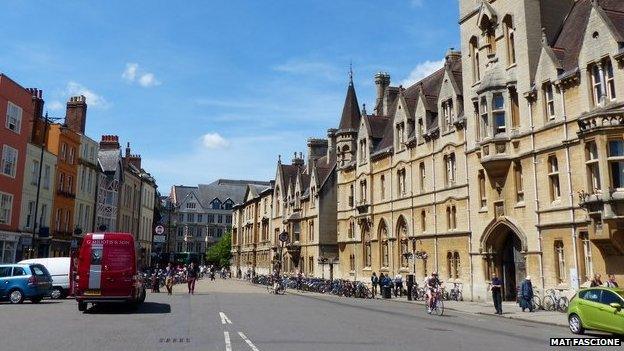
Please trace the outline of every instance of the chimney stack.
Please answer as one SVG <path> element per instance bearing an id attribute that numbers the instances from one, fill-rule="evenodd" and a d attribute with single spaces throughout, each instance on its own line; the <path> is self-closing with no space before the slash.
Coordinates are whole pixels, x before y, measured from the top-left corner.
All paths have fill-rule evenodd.
<path id="1" fill-rule="evenodd" d="M 120 148 L 119 140 L 117 135 L 102 135 L 100 143 L 100 149 L 103 150 L 119 150 Z"/>
<path id="2" fill-rule="evenodd" d="M 301 153 L 294 152 L 294 157 L 292 160 L 292 165 L 300 166 L 301 168 L 305 164 Z"/>
<path id="3" fill-rule="evenodd" d="M 85 96 L 81 95 L 79 96 L 74 96 L 69 99 L 67 103 L 65 124 L 69 127 L 68 128 L 78 133 L 85 134 L 87 106 Z"/>
<path id="4" fill-rule="evenodd" d="M 378 115 L 382 114 L 384 101 L 383 100 L 386 89 L 390 86 L 390 75 L 386 72 L 379 72 L 374 76 L 376 87 L 376 103 L 374 112 Z"/>
<path id="5" fill-rule="evenodd" d="M 337 152 L 336 147 L 336 137 L 337 129 L 333 128 L 331 128 L 327 130 L 327 142 L 328 140 L 327 153 L 328 163 L 331 163 L 336 157 Z"/>
<path id="6" fill-rule="evenodd" d="M 446 63 L 447 65 L 455 61 L 460 61 L 461 59 L 461 52 L 456 50 L 455 49 L 451 47 L 447 52 L 445 58 Z"/>
<path id="7" fill-rule="evenodd" d="M 327 154 L 328 142 L 326 139 L 321 139 L 309 138 L 307 142 L 308 154 L 308 159 L 307 164 L 308 172 L 310 175 L 312 170 L 313 166 L 319 158 L 321 158 Z"/>

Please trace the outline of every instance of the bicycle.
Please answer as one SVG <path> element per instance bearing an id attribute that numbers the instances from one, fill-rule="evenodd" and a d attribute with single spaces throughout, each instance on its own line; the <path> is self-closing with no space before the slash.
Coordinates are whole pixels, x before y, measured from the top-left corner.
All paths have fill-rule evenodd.
<path id="1" fill-rule="evenodd" d="M 277 294 L 281 295 L 285 294 L 285 286 L 283 280 L 279 278 L 275 279 L 271 279 L 267 285 L 266 284 L 267 290 L 267 292 L 271 294 Z"/>
<path id="2" fill-rule="evenodd" d="M 543 306 L 544 309 L 550 311 L 557 311 L 565 313 L 567 310 L 569 303 L 569 301 L 567 297 L 561 295 L 561 291 L 554 289 L 548 289 L 544 297 Z"/>
<path id="3" fill-rule="evenodd" d="M 440 289 L 436 289 L 436 290 L 431 293 L 433 293 L 433 297 L 430 305 L 426 306 L 429 308 L 427 310 L 428 314 L 435 314 L 439 316 L 442 316 L 444 312 L 444 304 L 442 298 Z"/>

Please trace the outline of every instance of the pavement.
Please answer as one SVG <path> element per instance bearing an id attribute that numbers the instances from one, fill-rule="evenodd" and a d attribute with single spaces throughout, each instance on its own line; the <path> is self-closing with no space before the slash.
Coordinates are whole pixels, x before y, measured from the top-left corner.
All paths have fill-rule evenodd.
<path id="1" fill-rule="evenodd" d="M 187 295 L 185 286 L 177 285 L 173 296 L 163 293 L 149 293 L 146 302 L 135 311 L 119 305 L 91 306 L 86 313 L 79 312 L 75 300 L 45 300 L 40 304 L 25 303 L 21 305 L 0 304 L 0 351 L 74 350 L 142 350 L 299 351 L 336 350 L 343 351 L 462 350 L 505 351 L 549 350 L 549 337 L 572 337 L 568 329 L 557 325 L 531 323 L 520 320 L 448 309 L 444 316 L 429 316 L 421 305 L 374 299 L 367 300 L 288 291 L 285 295 L 268 294 L 264 287 L 233 279 L 212 281 L 204 280 L 198 282 L 195 295 Z"/>

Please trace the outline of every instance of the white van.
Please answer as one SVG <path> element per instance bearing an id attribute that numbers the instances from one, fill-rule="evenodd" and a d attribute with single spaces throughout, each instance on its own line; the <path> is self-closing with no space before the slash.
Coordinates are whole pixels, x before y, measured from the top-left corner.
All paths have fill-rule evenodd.
<path id="1" fill-rule="evenodd" d="M 44 265 L 49 272 L 52 278 L 52 287 L 50 296 L 54 299 L 64 298 L 68 295 L 69 287 L 70 257 L 55 257 L 51 258 L 28 259 L 19 262 L 20 264 L 30 263 L 29 264 L 35 263 Z"/>

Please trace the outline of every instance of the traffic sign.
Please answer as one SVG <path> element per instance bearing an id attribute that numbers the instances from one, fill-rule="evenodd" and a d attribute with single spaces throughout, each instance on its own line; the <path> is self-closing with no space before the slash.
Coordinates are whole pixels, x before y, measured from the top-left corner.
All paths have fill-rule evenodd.
<path id="1" fill-rule="evenodd" d="M 279 240 L 282 242 L 287 242 L 288 240 L 288 234 L 287 232 L 283 232 L 279 234 Z"/>
<path id="2" fill-rule="evenodd" d="M 153 242 L 156 243 L 165 243 L 166 241 L 166 236 L 164 235 L 154 235 L 153 238 Z"/>
<path id="3" fill-rule="evenodd" d="M 156 225 L 154 232 L 155 230 L 155 234 L 160 235 L 162 235 L 163 234 L 165 230 L 163 226 L 162 225 L 158 225 L 157 227 Z"/>

